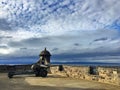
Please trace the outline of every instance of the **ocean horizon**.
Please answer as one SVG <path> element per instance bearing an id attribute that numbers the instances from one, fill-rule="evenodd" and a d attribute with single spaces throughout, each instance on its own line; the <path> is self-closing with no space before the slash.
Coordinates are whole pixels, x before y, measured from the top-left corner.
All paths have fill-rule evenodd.
<path id="1" fill-rule="evenodd" d="M 51 64 L 61 64 L 70 65 L 74 65 L 78 66 L 76 65 L 87 66 L 120 66 L 120 63 L 114 63 L 100 62 L 71 62 L 59 61 L 61 62 L 55 61 L 51 61 Z M 24 65 L 36 63 L 36 61 L 33 61 L 32 59 L 30 60 L 23 60 L 25 61 L 19 60 L 0 60 L 0 65 Z"/>

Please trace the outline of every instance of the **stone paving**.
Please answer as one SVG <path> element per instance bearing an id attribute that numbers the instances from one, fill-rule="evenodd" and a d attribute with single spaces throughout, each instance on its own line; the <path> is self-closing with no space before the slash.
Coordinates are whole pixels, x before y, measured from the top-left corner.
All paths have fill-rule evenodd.
<path id="1" fill-rule="evenodd" d="M 7 76 L 7 74 L 3 73 L 1 74 L 0 75 L 0 90 L 120 90 L 120 87 L 118 86 L 111 85 L 107 84 L 100 83 L 92 81 L 80 80 L 69 78 L 64 77 L 62 76 L 52 75 L 48 75 L 48 77 L 44 78 L 38 77 L 34 77 L 34 75 L 28 76 L 30 75 L 19 76 L 15 76 L 11 79 L 10 80 Z"/>

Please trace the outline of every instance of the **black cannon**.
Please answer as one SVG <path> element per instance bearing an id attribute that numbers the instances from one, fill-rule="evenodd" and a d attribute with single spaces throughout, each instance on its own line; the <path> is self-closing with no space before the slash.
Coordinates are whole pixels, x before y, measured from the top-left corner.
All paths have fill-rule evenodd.
<path id="1" fill-rule="evenodd" d="M 48 70 L 49 66 L 45 65 L 34 64 L 31 66 L 31 70 L 21 71 L 22 72 L 18 71 L 12 71 L 8 72 L 8 77 L 11 78 L 15 75 L 26 75 L 35 74 L 36 77 L 39 77 L 37 76 L 42 77 L 46 77 L 48 73 Z"/>
<path id="2" fill-rule="evenodd" d="M 46 50 L 46 47 L 39 55 L 39 59 L 36 63 L 31 66 L 31 70 L 21 71 L 22 72 L 18 71 L 20 72 L 16 71 L 11 71 L 8 73 L 8 77 L 11 78 L 15 75 L 19 75 L 30 74 L 35 74 L 37 76 L 46 77 L 48 73 L 48 72 L 50 69 L 50 56 L 51 56 L 50 52 Z"/>

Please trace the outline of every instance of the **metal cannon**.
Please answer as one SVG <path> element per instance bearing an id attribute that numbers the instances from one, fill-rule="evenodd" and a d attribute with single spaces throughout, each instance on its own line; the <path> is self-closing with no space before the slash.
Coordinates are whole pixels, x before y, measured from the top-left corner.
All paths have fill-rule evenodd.
<path id="1" fill-rule="evenodd" d="M 12 71 L 8 72 L 8 76 L 9 78 L 13 78 L 13 76 L 18 75 L 26 75 L 35 74 L 36 77 L 40 76 L 38 77 L 46 77 L 48 73 L 48 70 L 49 66 L 45 65 L 34 64 L 31 66 L 31 70 L 21 71 L 22 72 L 18 71 Z"/>
<path id="2" fill-rule="evenodd" d="M 12 71 L 8 72 L 8 77 L 11 78 L 15 75 L 19 75 L 30 74 L 35 74 L 37 76 L 46 77 L 50 68 L 50 56 L 51 56 L 50 52 L 46 50 L 46 47 L 39 55 L 39 59 L 36 63 L 31 66 L 31 70 L 21 71 L 22 72 L 18 71 L 20 72 L 16 71 Z"/>

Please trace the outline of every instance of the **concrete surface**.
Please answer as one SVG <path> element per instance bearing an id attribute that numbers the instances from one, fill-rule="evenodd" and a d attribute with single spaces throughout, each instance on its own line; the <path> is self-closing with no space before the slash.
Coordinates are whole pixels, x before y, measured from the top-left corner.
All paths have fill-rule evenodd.
<path id="1" fill-rule="evenodd" d="M 0 76 L 0 90 L 120 90 L 120 87 L 119 86 L 115 86 L 107 84 L 100 83 L 92 81 L 80 80 L 69 78 L 64 77 L 62 76 L 52 75 L 48 75 L 48 77 L 44 78 L 38 77 L 34 77 L 34 75 L 28 76 L 30 75 L 26 76 L 14 76 L 14 78 L 10 79 L 6 76 L 8 75 L 4 73 L 1 73 Z"/>

